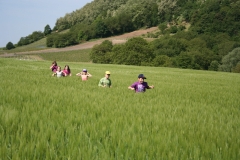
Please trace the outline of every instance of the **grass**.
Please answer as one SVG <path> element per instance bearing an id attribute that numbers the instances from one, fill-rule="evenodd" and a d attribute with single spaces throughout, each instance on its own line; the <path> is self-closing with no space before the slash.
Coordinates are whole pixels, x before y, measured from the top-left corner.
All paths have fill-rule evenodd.
<path id="1" fill-rule="evenodd" d="M 0 59 L 1 80 L 0 93 L 0 140 L 0 159 L 240 159 L 239 149 L 240 143 L 239 135 L 240 131 L 239 110 L 240 98 L 240 75 L 232 73 L 189 70 L 166 68 L 145 67 L 118 65 L 105 65 L 74 62 L 64 62 L 58 61 L 59 66 L 63 66 L 68 63 L 74 76 L 62 78 L 51 77 L 50 66 L 52 61 L 28 61 L 13 59 Z M 136 94 L 126 88 L 137 80 L 138 73 L 144 73 L 149 84 L 156 87 L 142 94 Z M 111 70 L 112 88 L 100 88 L 96 85 L 106 70 Z M 82 82 L 75 74 L 83 68 L 87 68 L 93 76 L 87 82 Z"/>
<path id="2" fill-rule="evenodd" d="M 91 49 L 85 49 L 81 50 L 66 51 L 62 52 L 48 53 L 46 53 L 36 54 L 39 56 L 43 59 L 46 60 L 55 61 L 53 60 L 59 61 L 76 62 L 88 62 L 92 61 L 90 59 L 89 53 L 90 55 Z"/>
<path id="3" fill-rule="evenodd" d="M 28 45 L 26 45 L 14 48 L 15 49 L 7 50 L 0 50 L 0 54 L 7 53 L 15 53 L 20 52 L 33 51 L 46 49 L 49 47 L 46 47 L 46 38 L 44 38 L 40 40 L 35 42 Z"/>
<path id="4" fill-rule="evenodd" d="M 43 38 L 39 40 L 30 44 L 14 48 L 15 49 L 7 50 L 3 50 L 3 48 L 0 48 L 0 55 L 6 53 L 14 53 L 21 52 L 34 51 L 46 49 L 50 48 L 46 46 L 46 38 Z M 69 32 L 69 29 L 65 30 L 61 32 L 57 33 L 54 32 L 53 34 L 63 34 Z"/>

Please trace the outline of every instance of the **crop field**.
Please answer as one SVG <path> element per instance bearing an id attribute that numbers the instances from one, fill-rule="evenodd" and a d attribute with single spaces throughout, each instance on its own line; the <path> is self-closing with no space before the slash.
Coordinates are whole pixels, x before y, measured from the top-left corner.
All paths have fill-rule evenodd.
<path id="1" fill-rule="evenodd" d="M 129 66 L 123 65 L 109 65 L 78 62 L 57 62 L 62 68 L 67 64 L 71 67 L 72 77 L 57 78 L 51 76 L 50 68 L 51 61 L 38 61 L 0 58 L 0 65 L 1 78 L 0 93 L 0 159 L 4 160 L 11 159 L 54 159 L 102 159 L 187 159 L 240 159 L 240 74 L 167 68 Z M 136 81 L 139 73 L 145 74 L 147 82 L 156 88 L 137 94 L 126 88 Z M 106 70 L 111 71 L 112 88 L 104 88 L 98 87 L 98 81 L 103 77 Z M 93 76 L 87 81 L 82 81 L 75 75 L 84 68 L 88 69 Z"/>

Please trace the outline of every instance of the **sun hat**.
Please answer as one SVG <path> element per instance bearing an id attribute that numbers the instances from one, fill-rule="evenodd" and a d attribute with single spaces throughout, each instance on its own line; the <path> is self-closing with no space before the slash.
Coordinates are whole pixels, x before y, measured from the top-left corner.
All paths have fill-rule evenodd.
<path id="1" fill-rule="evenodd" d="M 87 69 L 84 69 L 81 71 L 86 72 L 87 72 Z"/>
<path id="2" fill-rule="evenodd" d="M 110 71 L 106 71 L 105 74 L 110 74 Z"/>
<path id="3" fill-rule="evenodd" d="M 139 74 L 138 77 L 139 78 L 148 79 L 143 75 L 145 74 Z"/>

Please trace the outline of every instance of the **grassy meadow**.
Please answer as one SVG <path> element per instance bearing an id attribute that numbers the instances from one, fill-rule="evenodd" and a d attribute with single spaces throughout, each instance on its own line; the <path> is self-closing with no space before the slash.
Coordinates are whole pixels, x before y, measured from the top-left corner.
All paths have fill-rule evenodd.
<path id="1" fill-rule="evenodd" d="M 1 79 L 0 94 L 0 159 L 84 159 L 188 159 L 240 159 L 240 84 L 240 74 L 167 68 L 145 67 L 118 65 L 108 65 L 77 62 L 69 62 L 57 61 L 62 68 L 67 64 L 71 67 L 72 77 L 57 78 L 51 76 L 50 68 L 51 61 L 41 61 L 0 58 L 0 64 Z M 136 81 L 139 73 L 145 73 L 147 83 L 156 87 L 138 95 L 126 88 Z M 111 71 L 112 88 L 101 88 L 97 86 L 99 79 L 103 77 L 106 70 Z M 87 81 L 82 81 L 75 75 L 85 67 L 93 76 Z"/>

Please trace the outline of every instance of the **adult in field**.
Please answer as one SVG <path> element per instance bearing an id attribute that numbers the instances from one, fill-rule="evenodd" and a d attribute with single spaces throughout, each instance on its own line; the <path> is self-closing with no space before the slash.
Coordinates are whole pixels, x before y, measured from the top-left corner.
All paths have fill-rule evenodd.
<path id="1" fill-rule="evenodd" d="M 105 73 L 105 77 L 101 78 L 99 82 L 98 86 L 103 87 L 111 87 L 112 84 L 110 78 L 110 71 L 106 71 Z"/>
<path id="2" fill-rule="evenodd" d="M 69 66 L 67 65 L 66 64 L 63 71 L 62 71 L 64 76 L 71 76 L 71 71 Z"/>
<path id="3" fill-rule="evenodd" d="M 55 61 L 53 61 L 51 67 L 50 65 L 50 69 L 53 70 L 51 71 L 55 73 L 57 71 L 58 65 L 57 67 L 57 62 Z"/>
<path id="4" fill-rule="evenodd" d="M 88 69 L 83 69 L 82 72 L 76 74 L 77 76 L 81 76 L 83 82 L 84 81 L 88 80 L 88 78 L 92 76 L 87 70 Z"/>
<path id="5" fill-rule="evenodd" d="M 147 78 L 143 75 L 145 74 L 139 74 L 138 77 L 138 81 L 133 83 L 132 85 L 128 87 L 128 89 L 133 90 L 137 93 L 145 92 L 147 88 L 148 89 L 152 89 L 154 88 L 153 84 L 152 86 L 149 86 L 147 82 L 145 82 L 143 81 Z"/>

